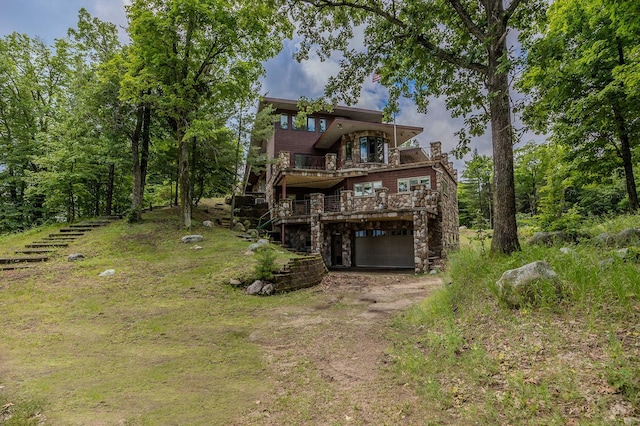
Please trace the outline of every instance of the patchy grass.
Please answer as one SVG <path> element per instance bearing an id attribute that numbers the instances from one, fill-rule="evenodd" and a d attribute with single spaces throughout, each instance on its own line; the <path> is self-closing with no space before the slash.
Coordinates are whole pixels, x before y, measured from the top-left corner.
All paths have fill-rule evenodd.
<path id="1" fill-rule="evenodd" d="M 197 226 L 191 232 L 205 235 L 201 251 L 179 241 L 184 234 L 172 209 L 151 211 L 140 225 L 131 225 L 122 220 L 90 232 L 64 249 L 60 249 L 52 260 L 29 269 L 0 272 L 0 315 L 4 325 L 0 330 L 0 408 L 11 403 L 0 416 L 1 424 L 35 424 L 44 419 L 48 424 L 222 424 L 250 408 L 258 396 L 274 385 L 265 379 L 263 360 L 259 348 L 247 338 L 253 330 L 262 327 L 254 312 L 284 304 L 310 304 L 310 292 L 293 293 L 270 298 L 248 297 L 226 285 L 230 277 L 251 277 L 256 260 L 245 254 L 248 244 L 230 230 Z M 3 237 L 2 246 L 6 253 L 57 230 L 59 225 Z M 67 262 L 66 254 L 79 251 L 88 258 L 80 262 Z M 105 269 L 116 269 L 113 277 L 97 277 Z M 283 264 L 291 254 L 280 252 L 276 261 Z"/>
<path id="2" fill-rule="evenodd" d="M 450 283 L 436 295 L 397 318 L 389 332 L 394 345 L 391 353 L 395 374 L 416 389 L 425 404 L 433 404 L 432 418 L 425 419 L 426 424 L 603 424 L 636 422 L 640 415 L 640 270 L 636 261 L 624 261 L 618 258 L 604 267 L 599 262 L 612 256 L 611 251 L 598 249 L 586 244 L 574 246 L 571 254 L 562 254 L 558 247 L 545 248 L 524 246 L 522 251 L 509 257 L 482 255 L 477 242 L 471 240 L 469 245 L 451 256 L 445 281 Z M 517 310 L 508 309 L 497 301 L 494 285 L 503 272 L 536 260 L 544 260 L 550 263 L 562 279 L 565 298 L 535 307 L 530 306 Z M 638 217 L 614 221 L 611 231 L 616 232 L 626 227 L 640 227 Z M 598 224 L 592 235 L 609 229 L 606 225 Z"/>

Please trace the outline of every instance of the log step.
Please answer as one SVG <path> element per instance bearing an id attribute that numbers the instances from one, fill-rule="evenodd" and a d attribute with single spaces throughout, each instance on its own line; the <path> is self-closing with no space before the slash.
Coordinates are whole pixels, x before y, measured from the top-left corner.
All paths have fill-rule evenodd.
<path id="1" fill-rule="evenodd" d="M 84 229 L 91 228 L 95 228 L 103 226 L 105 224 L 87 223 L 84 223 L 80 224 L 75 224 L 69 225 L 69 228 L 77 229 L 80 228 Z"/>
<path id="2" fill-rule="evenodd" d="M 31 243 L 33 244 L 28 244 L 24 246 L 27 248 L 35 248 L 56 247 L 68 247 L 69 243 Z"/>
<path id="3" fill-rule="evenodd" d="M 22 250 L 16 250 L 15 253 L 20 254 L 37 254 L 54 253 L 55 251 L 56 250 L 46 249 L 24 249 Z"/>
<path id="4" fill-rule="evenodd" d="M 31 266 L 33 265 L 23 264 L 13 264 L 1 265 L 0 263 L 0 271 L 9 270 L 25 269 L 33 267 Z"/>
<path id="5" fill-rule="evenodd" d="M 94 229 L 93 227 L 80 227 L 76 226 L 73 228 L 61 228 L 59 231 L 62 233 L 72 233 L 85 232 L 90 231 Z"/>
<path id="6" fill-rule="evenodd" d="M 46 241 L 50 242 L 55 241 L 63 241 L 61 242 L 69 241 L 73 241 L 77 240 L 77 237 L 44 237 L 40 240 L 42 241 Z"/>
<path id="7" fill-rule="evenodd" d="M 50 238 L 58 238 L 77 237 L 84 236 L 84 233 L 74 232 L 64 232 L 66 233 L 50 234 L 47 236 Z"/>
<path id="8" fill-rule="evenodd" d="M 4 264 L 25 263 L 42 262 L 46 261 L 50 258 L 46 256 L 34 256 L 30 257 L 14 257 L 0 258 L 0 264 Z"/>

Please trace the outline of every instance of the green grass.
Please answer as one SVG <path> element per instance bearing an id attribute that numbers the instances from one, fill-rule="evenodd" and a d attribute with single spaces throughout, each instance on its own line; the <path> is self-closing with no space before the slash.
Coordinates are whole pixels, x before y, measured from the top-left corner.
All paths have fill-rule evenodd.
<path id="1" fill-rule="evenodd" d="M 394 373 L 421 394 L 422 403 L 435 406 L 433 418 L 424 419 L 426 423 L 448 424 L 610 424 L 640 417 L 640 317 L 640 268 L 637 262 L 616 258 L 612 264 L 603 267 L 599 262 L 612 256 L 610 249 L 599 249 L 588 244 L 573 246 L 575 252 L 567 255 L 560 252 L 560 246 L 545 248 L 524 245 L 522 251 L 507 257 L 483 255 L 476 240 L 462 238 L 466 243 L 462 250 L 451 255 L 447 268 L 445 289 L 397 318 L 390 330 Z M 515 268 L 536 260 L 544 260 L 550 263 L 561 278 L 564 297 L 560 300 L 549 298 L 520 309 L 510 309 L 498 302 L 494 284 L 505 270 Z M 627 227 L 640 227 L 639 217 L 626 217 L 614 220 L 610 228 L 605 224 L 597 224 L 589 231 L 593 236 L 608 229 L 615 233 Z"/>
<path id="2" fill-rule="evenodd" d="M 273 385 L 265 379 L 262 352 L 248 337 L 261 327 L 256 312 L 275 308 L 281 304 L 309 304 L 310 292 L 299 292 L 268 298 L 249 297 L 226 284 L 230 278 L 251 278 L 256 260 L 245 254 L 248 244 L 226 229 L 197 227 L 190 232 L 203 234 L 202 250 L 191 250 L 192 244 L 182 244 L 180 238 L 187 233 L 181 229 L 173 211 L 154 211 L 146 216 L 143 224 L 131 225 L 123 220 L 95 230 L 63 249 L 50 261 L 28 270 L 6 271 L 0 277 L 0 318 L 4 319 L 0 333 L 0 407 L 10 403 L 11 417 L 0 417 L 0 424 L 28 424 L 44 414 L 48 424 L 84 425 L 98 421 L 102 424 L 222 424 L 249 409 Z M 7 253 L 61 227 L 53 227 L 2 237 L 2 247 Z M 80 262 L 67 262 L 66 253 L 81 252 L 88 258 Z M 276 263 L 283 264 L 291 255 L 280 251 Z M 105 269 L 116 269 L 113 277 L 97 277 Z"/>

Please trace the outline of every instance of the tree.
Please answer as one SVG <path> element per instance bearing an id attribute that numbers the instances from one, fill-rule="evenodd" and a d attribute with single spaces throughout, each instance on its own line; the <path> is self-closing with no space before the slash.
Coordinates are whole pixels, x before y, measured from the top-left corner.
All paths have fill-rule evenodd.
<path id="1" fill-rule="evenodd" d="M 394 109 L 400 95 L 413 97 L 421 112 L 426 112 L 430 96 L 444 96 L 453 115 L 465 117 L 467 129 L 460 132 L 462 152 L 468 150 L 469 136 L 482 134 L 490 122 L 493 148 L 495 225 L 492 251 L 510 253 L 519 249 L 517 233 L 513 165 L 514 134 L 512 129 L 508 74 L 512 67 L 511 53 L 507 43 L 509 30 L 529 27 L 544 9 L 545 2 L 540 0 L 481 0 L 409 0 L 387 1 L 355 0 L 290 0 L 283 3 L 294 5 L 295 18 L 301 23 L 298 31 L 304 38 L 297 59 L 306 59 L 313 45 L 318 45 L 320 58 L 326 58 L 334 51 L 341 51 L 344 55 L 339 73 L 331 78 L 326 89 L 326 95 L 350 104 L 357 100 L 362 82 L 374 72 L 381 76 L 381 82 L 390 89 L 390 109 Z M 350 41 L 358 27 L 364 27 L 364 51 L 350 47 Z"/>
<path id="2" fill-rule="evenodd" d="M 287 28 L 268 6 L 244 1 L 202 0 L 136 0 L 127 9 L 130 23 L 129 30 L 132 46 L 128 77 L 123 90 L 134 100 L 142 93 L 149 93 L 145 98 L 160 115 L 166 119 L 173 131 L 179 152 L 179 177 L 181 217 L 185 227 L 191 227 L 192 187 L 189 158 L 196 140 L 218 131 L 213 125 L 229 115 L 237 102 L 251 97 L 259 76 L 263 73 L 262 62 L 277 53 L 281 46 L 281 30 Z"/>
<path id="3" fill-rule="evenodd" d="M 634 176 L 632 151 L 640 142 L 640 92 L 637 88 L 638 75 L 634 85 L 633 74 L 639 72 L 640 27 L 637 23 L 640 19 L 640 5 L 635 0 L 558 0 L 550 8 L 546 24 L 542 30 L 543 37 L 537 39 L 530 45 L 525 71 L 519 85 L 531 94 L 532 101 L 525 114 L 526 121 L 539 131 L 551 131 L 553 140 L 571 147 L 576 164 L 589 173 L 597 172 L 606 177 L 611 175 L 612 169 L 623 167 L 630 210 L 636 213 L 639 208 L 637 190 Z"/>
<path id="4" fill-rule="evenodd" d="M 488 156 L 478 154 L 477 150 L 474 150 L 471 159 L 465 162 L 465 169 L 462 174 L 462 179 L 460 185 L 464 200 L 466 198 L 466 207 L 469 221 L 475 219 L 476 212 L 480 212 L 490 227 L 493 222 L 492 183 L 492 174 L 493 164 L 492 159 Z"/>

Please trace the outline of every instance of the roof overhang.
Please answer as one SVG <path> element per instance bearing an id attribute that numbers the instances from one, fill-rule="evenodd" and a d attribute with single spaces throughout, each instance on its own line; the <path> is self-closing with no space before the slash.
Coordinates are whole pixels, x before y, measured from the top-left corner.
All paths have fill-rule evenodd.
<path id="1" fill-rule="evenodd" d="M 423 131 L 423 127 L 417 127 L 401 125 L 395 125 L 391 123 L 376 123 L 338 118 L 336 118 L 327 129 L 326 131 L 322 133 L 314 145 L 314 148 L 327 149 L 339 140 L 341 136 L 351 133 L 360 131 L 375 130 L 385 132 L 393 137 L 395 126 L 395 132 L 397 139 L 394 145 L 392 139 L 391 142 L 395 147 L 418 135 Z"/>

